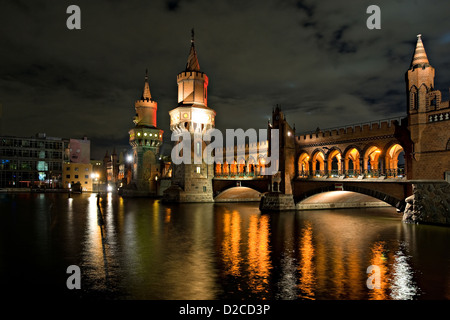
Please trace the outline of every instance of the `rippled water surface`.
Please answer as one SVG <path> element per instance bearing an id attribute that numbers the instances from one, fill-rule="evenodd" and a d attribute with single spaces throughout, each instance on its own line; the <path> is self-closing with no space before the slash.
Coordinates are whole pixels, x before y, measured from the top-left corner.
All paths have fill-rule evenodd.
<path id="1" fill-rule="evenodd" d="M 450 228 L 445 227 L 404 224 L 393 208 L 308 211 L 261 214 L 257 203 L 241 204 L 196 204 L 168 205 L 152 199 L 126 199 L 110 194 L 103 200 L 99 211 L 95 195 L 86 194 L 76 195 L 71 199 L 61 194 L 1 194 L 0 199 L 0 278 L 2 289 L 12 296 L 49 298 L 138 299 L 359 299 L 450 299 Z M 66 286 L 67 275 L 66 270 L 69 265 L 78 265 L 81 271 L 81 290 L 68 290 Z M 371 284 L 380 288 L 368 289 L 368 266 L 377 266 L 379 278 L 373 277 Z"/>

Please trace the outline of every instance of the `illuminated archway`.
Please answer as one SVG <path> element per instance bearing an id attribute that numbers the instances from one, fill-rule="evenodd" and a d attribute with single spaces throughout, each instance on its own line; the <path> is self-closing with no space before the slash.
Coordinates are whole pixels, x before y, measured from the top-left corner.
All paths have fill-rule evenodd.
<path id="1" fill-rule="evenodd" d="M 245 160 L 244 158 L 240 158 L 236 163 L 237 167 L 237 173 L 242 174 L 245 172 Z"/>
<path id="2" fill-rule="evenodd" d="M 334 149 L 329 153 L 328 157 L 328 161 L 327 163 L 328 169 L 327 167 L 328 172 L 332 177 L 336 177 L 342 174 L 342 156 L 340 151 L 336 149 Z"/>
<path id="3" fill-rule="evenodd" d="M 398 144 L 394 144 L 387 149 L 385 159 L 386 169 L 386 173 L 388 177 L 392 177 L 403 176 L 404 174 L 405 159 L 404 158 L 404 150 L 402 146 Z"/>
<path id="4" fill-rule="evenodd" d="M 251 156 L 249 156 L 247 163 L 247 171 L 248 175 L 253 176 L 255 175 L 256 169 L 255 159 Z"/>
<path id="5" fill-rule="evenodd" d="M 266 159 L 264 157 L 260 157 L 258 160 L 258 164 L 257 169 L 259 169 L 258 174 L 263 175 L 265 174 L 265 169 Z"/>
<path id="6" fill-rule="evenodd" d="M 217 161 L 215 164 L 215 175 L 220 176 L 223 172 L 222 166 L 223 168 L 223 166 L 220 161 Z"/>
<path id="7" fill-rule="evenodd" d="M 377 177 L 379 174 L 381 168 L 380 167 L 380 155 L 382 151 L 376 146 L 370 146 L 366 151 L 364 155 L 364 170 L 368 177 Z"/>
<path id="8" fill-rule="evenodd" d="M 346 173 L 349 177 L 354 177 L 360 174 L 361 173 L 360 160 L 360 153 L 356 148 L 352 148 L 346 152 L 344 160 L 344 165 Z"/>
<path id="9" fill-rule="evenodd" d="M 312 170 L 314 174 L 314 176 L 319 177 L 324 175 L 325 173 L 325 157 L 323 152 L 322 151 L 318 151 L 313 155 L 312 160 Z"/>
<path id="10" fill-rule="evenodd" d="M 309 155 L 305 152 L 301 154 L 298 160 L 298 171 L 299 177 L 307 177 L 309 174 L 309 169 L 310 171 L 309 164 L 309 159 L 310 159 Z"/>
<path id="11" fill-rule="evenodd" d="M 236 175 L 237 173 L 237 161 L 235 160 L 234 159 L 233 163 L 230 164 L 230 174 L 232 175 Z"/>
<path id="12" fill-rule="evenodd" d="M 223 169 L 222 171 L 224 175 L 228 175 L 230 173 L 230 169 L 229 165 L 227 161 L 225 161 L 223 165 Z"/>

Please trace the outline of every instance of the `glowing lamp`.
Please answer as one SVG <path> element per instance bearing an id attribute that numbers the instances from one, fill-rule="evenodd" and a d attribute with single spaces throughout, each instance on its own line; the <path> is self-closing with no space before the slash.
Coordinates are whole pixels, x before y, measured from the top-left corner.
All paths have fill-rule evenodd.
<path id="1" fill-rule="evenodd" d="M 207 113 L 203 110 L 195 110 L 194 108 L 192 115 L 192 121 L 195 123 L 208 123 L 209 118 Z"/>

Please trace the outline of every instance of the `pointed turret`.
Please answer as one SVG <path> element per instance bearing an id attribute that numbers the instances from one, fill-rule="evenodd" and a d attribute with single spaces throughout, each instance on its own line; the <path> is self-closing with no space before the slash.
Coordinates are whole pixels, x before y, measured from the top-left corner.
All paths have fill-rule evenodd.
<path id="1" fill-rule="evenodd" d="M 417 36 L 417 41 L 415 50 L 411 64 L 410 68 L 412 69 L 418 67 L 423 67 L 430 66 L 429 61 L 426 54 L 421 37 L 422 35 L 420 34 L 418 35 Z"/>
<path id="2" fill-rule="evenodd" d="M 186 66 L 186 70 L 184 71 L 191 71 L 200 72 L 200 68 L 198 59 L 195 47 L 194 33 L 194 29 L 192 29 L 191 47 Z"/>
<path id="3" fill-rule="evenodd" d="M 143 94 L 142 95 L 141 100 L 151 100 L 151 96 L 150 89 L 148 81 L 148 69 L 146 69 L 145 79 L 144 86 Z"/>

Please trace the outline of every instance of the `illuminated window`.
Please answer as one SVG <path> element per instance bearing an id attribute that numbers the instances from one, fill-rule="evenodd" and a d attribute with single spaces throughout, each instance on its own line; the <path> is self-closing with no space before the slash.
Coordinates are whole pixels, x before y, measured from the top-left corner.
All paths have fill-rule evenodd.
<path id="1" fill-rule="evenodd" d="M 196 171 L 199 175 L 201 171 L 201 168 L 198 166 L 196 167 Z"/>
<path id="2" fill-rule="evenodd" d="M 147 133 L 144 133 L 144 136 L 147 136 Z M 151 134 L 150 135 L 151 137 Z"/>
<path id="3" fill-rule="evenodd" d="M 142 134 L 139 132 L 136 134 L 139 136 Z"/>
<path id="4" fill-rule="evenodd" d="M 183 116 L 184 118 L 188 118 L 188 113 L 184 113 Z"/>

